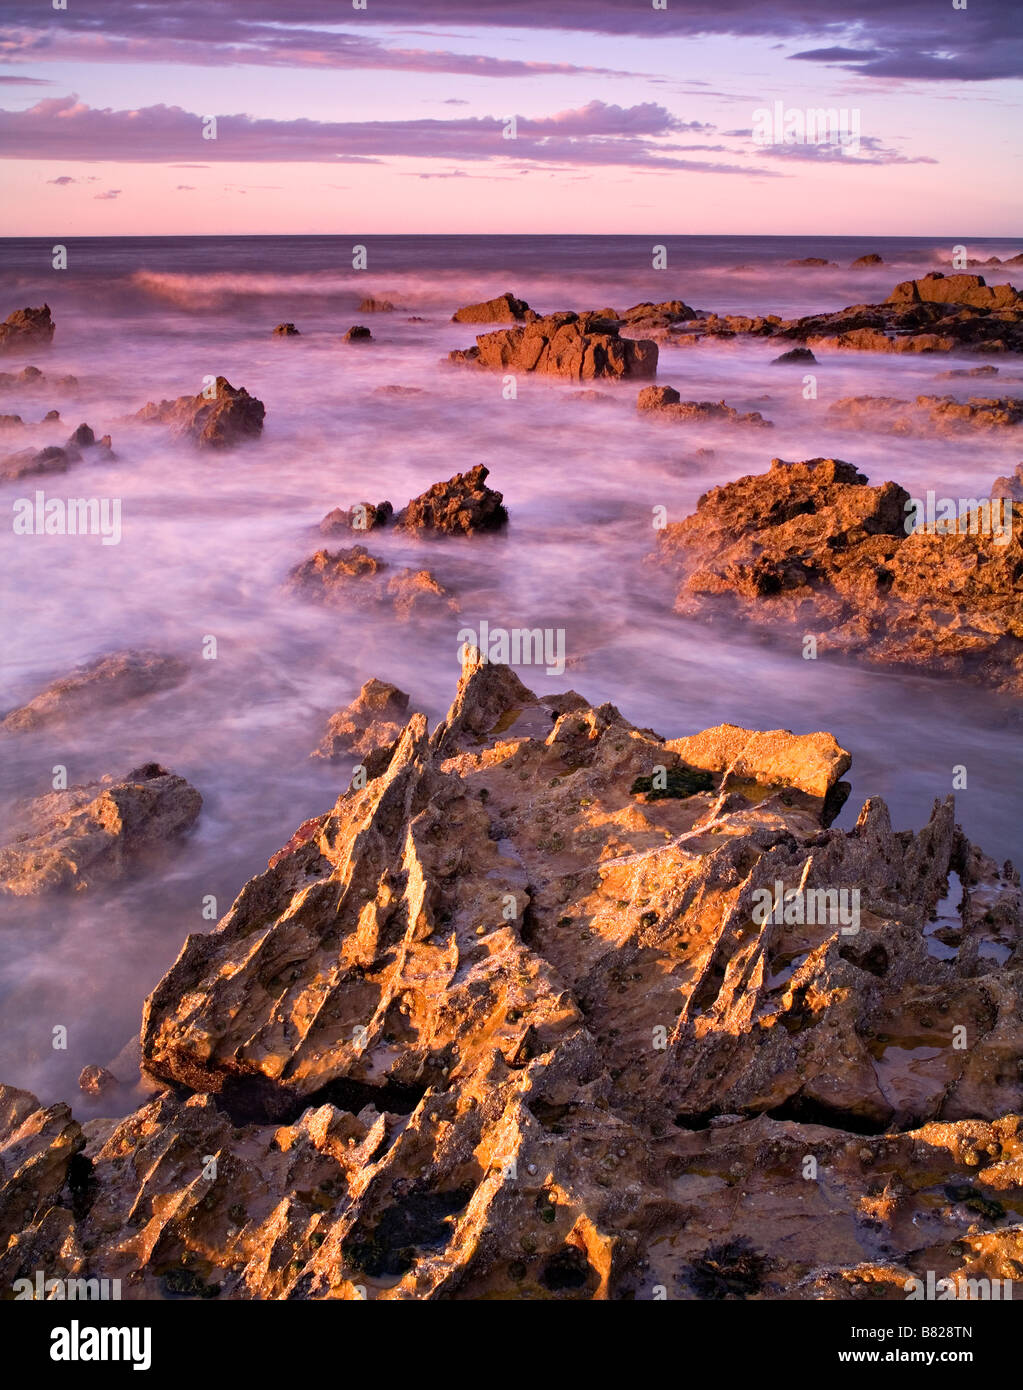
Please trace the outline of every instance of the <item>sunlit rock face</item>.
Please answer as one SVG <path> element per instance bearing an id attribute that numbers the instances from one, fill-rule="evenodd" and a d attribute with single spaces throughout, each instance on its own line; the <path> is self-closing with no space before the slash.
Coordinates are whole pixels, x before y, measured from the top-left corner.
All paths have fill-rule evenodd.
<path id="1" fill-rule="evenodd" d="M 756 732 L 728 725 L 668 740 L 574 694 L 535 697 L 511 671 L 468 651 L 452 709 L 431 735 L 424 715 L 412 714 L 378 772 L 298 830 L 209 935 L 192 936 L 144 1006 L 141 1064 L 156 1094 L 127 1118 L 79 1125 L 64 1105 L 42 1109 L 28 1092 L 0 1089 L 0 1285 L 38 1267 L 122 1279 L 125 1297 L 583 1299 L 749 1297 L 898 1297 L 920 1271 L 1009 1278 L 1021 1253 L 1009 1206 L 1023 1174 L 1019 877 L 965 840 L 948 800 L 919 833 L 892 830 L 884 803 L 869 799 L 852 831 L 830 828 L 851 756 L 827 733 Z"/>

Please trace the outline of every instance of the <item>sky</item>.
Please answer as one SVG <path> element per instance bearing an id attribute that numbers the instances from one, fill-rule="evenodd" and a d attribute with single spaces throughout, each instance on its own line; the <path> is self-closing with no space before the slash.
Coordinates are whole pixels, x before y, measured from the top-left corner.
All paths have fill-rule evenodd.
<path id="1" fill-rule="evenodd" d="M 0 235 L 33 236 L 333 233 L 590 233 L 1018 236 L 1021 230 L 1020 77 L 1023 70 L 1023 8 L 1011 0 L 833 0 L 349 0 L 178 0 L 172 5 L 119 0 L 7 0 L 0 37 Z M 807 109 L 844 113 L 845 144 L 830 127 L 816 140 L 801 132 Z"/>

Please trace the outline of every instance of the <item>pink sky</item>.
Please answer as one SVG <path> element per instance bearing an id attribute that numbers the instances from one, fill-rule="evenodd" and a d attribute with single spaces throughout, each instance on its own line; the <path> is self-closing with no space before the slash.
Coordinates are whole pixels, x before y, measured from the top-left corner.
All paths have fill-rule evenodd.
<path id="1" fill-rule="evenodd" d="M 214 4 L 183 0 L 169 12 L 118 0 L 76 0 L 62 12 L 19 1 L 8 7 L 0 91 L 6 235 L 117 235 L 272 232 L 691 232 L 1013 236 L 1020 228 L 1011 188 L 1020 186 L 1016 140 L 1020 42 L 1010 12 L 935 7 L 930 0 L 857 1 L 836 24 L 834 5 L 802 0 L 771 6 L 670 2 L 668 11 L 610 0 L 522 0 L 497 7 L 452 0 L 423 7 L 394 0 L 369 0 L 366 12 L 322 0 L 228 0 Z M 758 113 L 780 102 L 786 111 L 829 107 L 856 114 L 859 146 L 759 144 L 752 136 Z"/>

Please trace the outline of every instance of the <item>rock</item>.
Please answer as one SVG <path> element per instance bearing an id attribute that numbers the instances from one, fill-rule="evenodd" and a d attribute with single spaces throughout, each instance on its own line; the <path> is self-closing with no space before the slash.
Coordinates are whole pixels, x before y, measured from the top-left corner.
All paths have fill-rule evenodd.
<path id="1" fill-rule="evenodd" d="M 20 428 L 24 426 L 24 420 L 19 414 L 0 414 L 0 429 L 5 429 Z"/>
<path id="2" fill-rule="evenodd" d="M 372 341 L 372 336 L 371 332 L 367 327 L 360 325 L 356 325 L 349 328 L 344 335 L 345 341 L 350 342 L 363 341 L 361 342 Z"/>
<path id="3" fill-rule="evenodd" d="M 91 1064 L 83 1068 L 78 1079 L 79 1088 L 86 1094 L 97 1096 L 104 1094 L 119 1087 L 120 1083 L 112 1073 L 102 1066 Z"/>
<path id="4" fill-rule="evenodd" d="M 56 422 L 60 420 L 60 416 L 58 410 L 49 410 L 43 418 L 43 423 Z"/>
<path id="5" fill-rule="evenodd" d="M 660 532 L 659 555 L 678 575 L 677 612 L 714 621 L 732 617 L 797 641 L 797 634 L 814 633 L 818 651 L 853 655 L 884 666 L 917 668 L 1017 693 L 1023 689 L 1023 597 L 1017 584 L 1021 554 L 1018 513 L 1011 535 L 980 534 L 965 514 L 958 533 L 906 529 L 910 497 L 892 481 L 875 488 L 847 462 L 818 458 L 799 464 L 773 460 L 769 473 L 741 478 L 704 494 L 692 516 Z"/>
<path id="6" fill-rule="evenodd" d="M 55 327 L 48 305 L 44 304 L 40 309 L 27 308 L 12 312 L 0 326 L 0 352 L 19 352 L 51 345 Z"/>
<path id="7" fill-rule="evenodd" d="M 449 353 L 449 360 L 490 370 L 533 372 L 582 380 L 604 377 L 651 377 L 656 374 L 658 345 L 649 339 L 621 338 L 617 322 L 595 316 L 582 316 L 567 311 L 535 319 L 524 326 L 496 331 L 478 336 L 475 348 Z"/>
<path id="8" fill-rule="evenodd" d="M 407 719 L 409 696 L 393 685 L 374 678 L 363 685 L 357 698 L 347 708 L 332 715 L 323 738 L 312 756 L 332 760 L 352 754 L 359 754 L 369 776 L 376 776 L 386 769 Z"/>
<path id="9" fill-rule="evenodd" d="M 372 394 L 398 398 L 407 398 L 426 394 L 425 389 L 394 384 L 375 387 Z"/>
<path id="10" fill-rule="evenodd" d="M 747 778 L 763 785 L 796 787 L 814 797 L 825 798 L 851 765 L 851 756 L 827 732 L 797 736 L 786 730 L 752 732 L 727 723 L 697 735 L 668 741 L 665 745 L 692 767 L 719 774 L 729 771 L 735 778 Z"/>
<path id="11" fill-rule="evenodd" d="M 864 268 L 883 265 L 884 261 L 881 255 L 877 253 L 869 253 L 855 259 L 850 265 L 850 268 Z"/>
<path id="12" fill-rule="evenodd" d="M 684 770 L 677 751 L 609 706 L 533 695 L 512 672 L 468 651 L 452 709 L 430 737 L 422 714 L 409 718 L 386 768 L 301 826 L 209 934 L 194 933 L 144 1005 L 142 1066 L 165 1090 L 111 1126 L 82 1130 L 65 1105 L 43 1109 L 30 1093 L 0 1088 L 0 1281 L 80 1270 L 84 1258 L 139 1299 L 175 1297 L 271 1300 L 645 1300 L 660 1285 L 674 1298 L 905 1299 L 906 1280 L 926 1272 L 1009 1279 L 1021 1249 L 1011 1204 L 1023 1178 L 1019 875 L 995 865 L 957 829 L 950 797 L 919 832 L 892 830 L 884 803 L 871 798 L 851 831 L 826 826 L 825 801 L 796 784 L 824 788 L 847 757 L 827 736 L 717 729 L 683 742 L 713 763 L 747 749 L 751 761 L 714 772 L 710 789 L 653 800 L 630 790 L 659 767 Z M 951 961 L 930 956 L 927 928 L 954 872 L 964 885 L 960 945 Z M 1004 966 L 978 954 L 993 931 L 1015 945 Z M 813 1154 L 827 1181 L 807 1180 L 806 1156 Z"/>
<path id="13" fill-rule="evenodd" d="M 55 679 L 27 703 L 11 710 L 0 721 L 0 728 L 10 732 L 34 730 L 58 721 L 82 717 L 160 691 L 176 687 L 186 678 L 189 668 L 184 661 L 174 656 L 146 650 L 127 650 L 105 655 L 79 666 L 67 675 Z"/>
<path id="14" fill-rule="evenodd" d="M 1010 427 L 1023 423 L 1023 398 L 987 398 L 971 397 L 966 403 L 949 396 L 943 397 L 921 395 L 913 402 L 887 397 L 862 396 L 842 398 L 828 408 L 829 420 L 844 427 L 861 429 L 865 426 L 889 433 L 904 435 L 926 432 L 953 434 L 969 429 L 990 429 Z"/>
<path id="15" fill-rule="evenodd" d="M 939 379 L 967 378 L 978 377 L 992 377 L 998 375 L 999 369 L 995 366 L 988 363 L 982 366 L 966 369 L 955 369 L 939 374 Z"/>
<path id="16" fill-rule="evenodd" d="M 508 323 L 528 321 L 537 317 L 525 302 L 517 299 L 509 291 L 491 300 L 462 307 L 452 317 L 452 322 L 471 323 Z"/>
<path id="17" fill-rule="evenodd" d="M 358 311 L 361 313 L 383 313 L 396 311 L 396 307 L 391 301 L 371 296 L 363 299 L 360 303 Z"/>
<path id="18" fill-rule="evenodd" d="M 414 571 L 406 569 L 393 574 L 386 563 L 368 552 L 364 546 L 357 546 L 336 551 L 320 550 L 308 560 L 293 568 L 289 575 L 289 585 L 311 600 L 333 604 L 351 602 L 358 604 L 388 605 L 404 620 L 422 614 L 456 612 L 457 604 L 429 570 Z"/>
<path id="19" fill-rule="evenodd" d="M 828 261 L 826 258 L 814 257 L 805 257 L 807 258 L 789 260 L 785 263 L 787 267 L 824 267 L 837 268 L 836 263 Z"/>
<path id="20" fill-rule="evenodd" d="M 157 848 L 189 829 L 199 814 L 203 798 L 186 780 L 153 763 L 131 771 L 122 780 L 97 782 L 42 796 L 27 804 L 22 831 L 0 851 L 0 891 L 19 897 L 70 888 L 81 892 L 98 882 L 120 879 L 143 862 Z"/>
<path id="21" fill-rule="evenodd" d="M 793 348 L 772 360 L 772 365 L 783 364 L 816 364 L 817 360 L 811 350 L 807 348 Z"/>
<path id="22" fill-rule="evenodd" d="M 637 401 L 638 410 L 681 422 L 723 422 L 760 427 L 773 427 L 773 422 L 765 419 L 760 412 L 741 413 L 722 402 L 682 402 L 678 391 L 672 387 L 646 387 L 640 391 Z"/>
<path id="23" fill-rule="evenodd" d="M 340 508 L 335 508 L 323 518 L 319 525 L 320 532 L 326 535 L 336 535 L 350 530 L 365 531 L 383 528 L 391 521 L 393 514 L 393 505 L 385 500 L 375 505 L 368 502 L 359 503 L 346 511 Z"/>
<path id="24" fill-rule="evenodd" d="M 40 450 L 30 447 L 7 456 L 0 461 L 0 479 L 10 481 L 33 475 L 67 472 L 73 462 L 78 461 L 81 456 L 78 451 L 56 446 L 50 446 Z"/>
<path id="25" fill-rule="evenodd" d="M 500 529 L 508 522 L 508 514 L 503 505 L 502 494 L 486 486 L 489 470 L 483 465 L 477 465 L 470 470 L 434 485 L 423 494 L 411 500 L 396 518 L 396 529 L 406 531 L 428 531 L 469 535 Z"/>
<path id="26" fill-rule="evenodd" d="M 0 373 L 0 390 L 17 390 L 21 392 L 25 390 L 56 389 L 75 392 L 79 385 L 78 379 L 71 375 L 67 375 L 57 378 L 46 377 L 39 368 L 29 365 L 16 374 L 8 373 Z"/>
<path id="27" fill-rule="evenodd" d="M 182 396 L 173 401 L 163 400 L 159 404 L 149 403 L 133 418 L 146 423 L 168 424 L 175 434 L 189 439 L 199 448 L 228 448 L 258 437 L 262 434 L 265 411 L 264 404 L 242 388 L 234 389 L 224 376 L 216 377 L 216 394 L 211 400 L 201 393 L 195 396 Z"/>
<path id="28" fill-rule="evenodd" d="M 1023 503 L 1023 464 L 1018 464 L 1011 477 L 1000 477 L 995 480 L 991 490 L 991 499 L 1000 497 Z"/>
<path id="29" fill-rule="evenodd" d="M 299 331 L 294 323 L 288 322 L 277 324 L 273 331 L 273 336 L 279 336 L 283 337 L 294 336 L 300 336 Z"/>
<path id="30" fill-rule="evenodd" d="M 900 282 L 885 301 L 890 304 L 912 303 L 955 304 L 976 308 L 1020 310 L 1023 306 L 1023 297 L 1009 284 L 993 287 L 987 286 L 983 276 L 963 274 L 946 276 L 939 272 L 932 272 L 922 279 Z"/>

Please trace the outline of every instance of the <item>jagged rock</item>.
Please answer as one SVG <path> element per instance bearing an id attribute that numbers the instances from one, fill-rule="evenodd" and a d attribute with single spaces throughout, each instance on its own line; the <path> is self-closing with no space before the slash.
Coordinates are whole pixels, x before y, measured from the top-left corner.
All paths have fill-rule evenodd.
<path id="1" fill-rule="evenodd" d="M 344 335 L 344 340 L 348 342 L 363 341 L 361 342 L 372 341 L 372 336 L 371 332 L 367 327 L 360 325 L 354 325 L 348 329 Z"/>
<path id="2" fill-rule="evenodd" d="M 157 764 L 147 764 L 115 782 L 111 778 L 38 797 L 24 808 L 22 829 L 0 852 L 0 890 L 18 897 L 56 890 L 84 890 L 96 882 L 120 879 L 158 847 L 189 829 L 199 814 L 203 798 L 184 778 L 176 776 Z"/>
<path id="3" fill-rule="evenodd" d="M 381 299 L 371 296 L 363 299 L 360 303 L 358 309 L 359 313 L 378 313 L 395 312 L 397 306 L 390 301 L 385 299 Z"/>
<path id="4" fill-rule="evenodd" d="M 538 317 L 524 301 L 519 300 L 509 292 L 505 293 L 491 300 L 462 307 L 452 317 L 452 322 L 471 323 L 501 323 L 526 322 L 534 320 Z"/>
<path id="5" fill-rule="evenodd" d="M 265 411 L 264 404 L 242 388 L 234 389 L 224 376 L 217 376 L 215 397 L 209 399 L 201 393 L 195 396 L 182 396 L 173 401 L 150 402 L 133 417 L 143 422 L 169 425 L 175 434 L 189 438 L 200 448 L 220 448 L 229 447 L 259 437 L 262 433 Z"/>
<path id="6" fill-rule="evenodd" d="M 656 374 L 658 351 L 657 344 L 651 340 L 620 338 L 618 322 L 598 316 L 564 312 L 538 318 L 522 327 L 499 330 L 478 336 L 474 348 L 450 352 L 448 360 L 491 370 L 518 371 L 569 377 L 578 380 L 606 377 L 650 377 Z"/>
<path id="7" fill-rule="evenodd" d="M 869 253 L 855 259 L 850 265 L 850 268 L 863 268 L 872 267 L 885 264 L 883 258 L 879 253 Z"/>
<path id="8" fill-rule="evenodd" d="M 418 497 L 411 500 L 396 518 L 396 529 L 408 531 L 421 530 L 470 535 L 499 529 L 507 523 L 508 517 L 501 493 L 486 486 L 489 470 L 483 465 L 477 465 L 470 470 L 434 485 Z"/>
<path id="9" fill-rule="evenodd" d="M 120 1083 L 114 1075 L 104 1067 L 94 1064 L 90 1064 L 83 1068 L 78 1079 L 79 1088 L 86 1094 L 97 1096 L 104 1094 L 119 1087 Z"/>
<path id="10" fill-rule="evenodd" d="M 828 408 L 829 421 L 844 427 L 862 429 L 865 425 L 885 432 L 904 435 L 922 432 L 956 433 L 966 429 L 993 429 L 1019 425 L 1023 420 L 1023 398 L 972 398 L 963 403 L 950 396 L 941 397 L 921 395 L 914 402 L 888 397 L 863 396 L 842 398 Z"/>
<path id="11" fill-rule="evenodd" d="M 374 678 L 364 683 L 356 700 L 343 710 L 332 715 L 323 738 L 312 756 L 334 760 L 353 753 L 360 755 L 369 775 L 374 776 L 385 770 L 407 719 L 409 696 L 393 685 Z"/>
<path id="12" fill-rule="evenodd" d="M 965 515 L 956 534 L 920 528 L 906 534 L 910 497 L 892 481 L 872 488 L 850 463 L 817 458 L 800 464 L 773 460 L 769 473 L 742 478 L 704 494 L 691 517 L 663 529 L 658 540 L 661 558 L 678 572 L 677 612 L 711 619 L 729 615 L 769 630 L 815 634 L 819 650 L 856 655 L 884 665 L 918 667 L 1011 691 L 1023 691 L 1023 598 L 1018 581 L 1021 554 L 1019 513 L 1011 535 L 983 534 Z"/>
<path id="13" fill-rule="evenodd" d="M 277 324 L 273 331 L 273 336 L 280 336 L 284 337 L 293 336 L 300 336 L 300 333 L 294 323 L 288 322 Z"/>
<path id="14" fill-rule="evenodd" d="M 5 429 L 20 428 L 24 426 L 24 421 L 21 415 L 17 414 L 0 414 L 0 429 Z"/>
<path id="15" fill-rule="evenodd" d="M 0 326 L 0 352 L 17 352 L 51 345 L 55 328 L 48 305 L 44 304 L 40 309 L 26 308 L 12 312 Z"/>
<path id="16" fill-rule="evenodd" d="M 392 575 L 388 564 L 369 553 L 363 545 L 335 551 L 319 550 L 308 560 L 293 568 L 289 575 L 289 585 L 314 601 L 333 603 L 349 602 L 390 605 L 399 617 L 405 619 L 423 613 L 456 611 L 457 603 L 429 571 L 404 569 Z"/>
<path id="17" fill-rule="evenodd" d="M 393 505 L 386 500 L 374 505 L 368 502 L 359 503 L 346 511 L 340 508 L 335 508 L 323 518 L 319 525 L 320 532 L 326 535 L 342 534 L 351 530 L 366 531 L 384 527 L 391 521 L 393 514 Z"/>
<path id="18" fill-rule="evenodd" d="M 32 730 L 62 719 L 75 718 L 156 692 L 177 687 L 186 677 L 189 669 L 186 663 L 175 656 L 145 650 L 128 650 L 105 655 L 79 666 L 67 675 L 55 679 L 27 703 L 11 710 L 0 721 L 0 728 L 11 732 Z"/>
<path id="19" fill-rule="evenodd" d="M 637 408 L 642 412 L 653 412 L 660 416 L 681 422 L 723 422 L 760 427 L 773 427 L 773 422 L 765 419 L 760 412 L 741 413 L 723 401 L 717 403 L 709 402 L 682 401 L 678 391 L 669 386 L 654 386 L 641 389 L 637 401 Z"/>
<path id="20" fill-rule="evenodd" d="M 817 360 L 811 350 L 807 348 L 793 348 L 772 360 L 772 365 L 783 364 L 816 364 Z"/>
<path id="21" fill-rule="evenodd" d="M 674 748 L 609 706 L 533 695 L 511 671 L 468 652 L 454 705 L 434 733 L 414 714 L 385 770 L 303 825 L 209 935 L 191 935 L 143 1010 L 142 1062 L 154 1081 L 171 1087 L 122 1120 L 91 1131 L 85 1168 L 71 1167 L 86 1138 L 63 1106 L 43 1111 L 28 1093 L 0 1090 L 1 1218 L 0 1281 L 91 1267 L 123 1282 L 125 1298 L 643 1300 L 665 1287 L 673 1298 L 905 1296 L 905 1280 L 926 1273 L 1011 1278 L 1022 1247 L 1012 1205 L 1023 1177 L 1020 878 L 994 865 L 956 828 L 950 797 L 919 834 L 892 831 L 883 803 L 869 800 L 852 832 L 827 828 L 821 790 L 848 757 L 826 738 L 710 730 L 685 744 L 711 761 L 746 749 L 748 760 L 712 773 L 710 789 L 658 800 L 633 794 L 635 780 L 687 766 Z M 929 953 L 930 918 L 954 871 L 963 883 L 960 943 L 952 960 Z M 856 893 L 855 932 L 838 912 L 813 921 L 790 911 L 794 894 Z M 754 910 L 780 886 L 785 913 L 765 919 Z M 979 952 L 995 935 L 1012 949 L 1002 966 Z"/>

